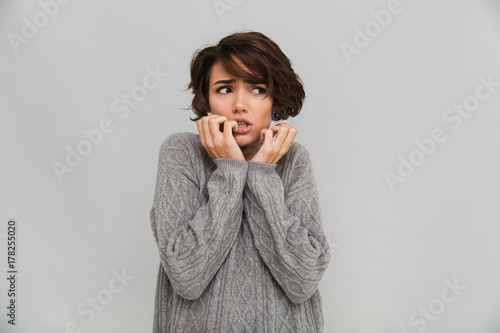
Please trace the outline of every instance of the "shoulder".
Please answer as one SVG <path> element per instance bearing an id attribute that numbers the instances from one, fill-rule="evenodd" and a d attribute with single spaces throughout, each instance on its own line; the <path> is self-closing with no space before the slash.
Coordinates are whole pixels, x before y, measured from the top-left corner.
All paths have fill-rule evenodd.
<path id="1" fill-rule="evenodd" d="M 282 179 L 285 190 L 288 191 L 303 179 L 308 179 L 305 181 L 310 181 L 313 174 L 313 166 L 310 154 L 307 148 L 303 144 L 293 141 L 286 154 L 278 161 L 276 170 Z"/>
<path id="2" fill-rule="evenodd" d="M 277 171 L 283 179 L 287 179 L 288 176 L 300 170 L 308 169 L 312 164 L 309 152 L 307 148 L 302 144 L 298 142 L 293 141 L 286 154 L 278 161 L 277 166 Z"/>
<path id="3" fill-rule="evenodd" d="M 289 162 L 294 164 L 301 161 L 306 161 L 310 159 L 310 155 L 308 149 L 302 144 L 298 142 L 294 141 L 293 141 L 287 153 L 285 154 L 286 158 Z"/>
<path id="4" fill-rule="evenodd" d="M 199 135 L 189 132 L 176 132 L 178 133 L 173 133 L 168 136 L 162 143 L 160 149 L 170 147 L 178 147 L 193 146 L 197 136 L 199 142 Z"/>
<path id="5" fill-rule="evenodd" d="M 169 135 L 162 143 L 160 147 L 160 155 L 164 157 L 174 158 L 178 162 L 185 162 L 185 164 L 190 164 L 190 160 L 194 156 L 202 156 L 204 151 L 199 148 L 203 148 L 198 134 L 193 133 L 189 132 L 177 132 Z"/>

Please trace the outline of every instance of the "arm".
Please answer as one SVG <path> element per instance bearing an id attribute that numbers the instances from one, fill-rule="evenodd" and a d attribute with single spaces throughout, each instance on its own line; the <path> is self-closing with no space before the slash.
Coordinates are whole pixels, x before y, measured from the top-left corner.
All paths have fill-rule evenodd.
<path id="1" fill-rule="evenodd" d="M 161 146 L 154 200 L 150 213 L 152 230 L 159 250 L 161 263 L 176 293 L 187 299 L 196 299 L 201 295 L 219 268 L 229 252 L 236 238 L 242 220 L 242 196 L 247 174 L 247 162 L 223 157 L 215 160 L 216 167 L 207 183 L 208 199 L 206 203 L 199 186 L 196 171 L 192 164 L 189 149 L 185 141 L 171 134 Z"/>
<path id="2" fill-rule="evenodd" d="M 297 303 L 304 301 L 314 294 L 331 258 L 327 240 L 323 233 L 318 195 L 310 157 L 308 152 L 303 148 L 295 151 L 301 156 L 296 156 L 290 174 L 286 175 L 283 183 L 276 171 L 276 164 L 272 164 L 248 161 L 247 185 L 243 194 L 249 199 L 245 200 L 244 207 L 254 239 L 255 244 L 263 260 L 274 278 L 291 301 Z"/>

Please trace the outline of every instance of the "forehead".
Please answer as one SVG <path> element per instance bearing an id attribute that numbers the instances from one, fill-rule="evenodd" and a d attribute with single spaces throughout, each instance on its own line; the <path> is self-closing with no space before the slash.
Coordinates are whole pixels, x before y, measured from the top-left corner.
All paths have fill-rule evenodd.
<path id="1" fill-rule="evenodd" d="M 232 76 L 224 70 L 224 69 L 220 62 L 216 63 L 212 66 L 210 74 L 210 81 L 211 83 L 214 82 L 219 79 L 224 78 L 231 78 Z"/>
<path id="2" fill-rule="evenodd" d="M 213 84 L 213 82 L 223 79 L 238 79 L 242 78 L 246 80 L 249 80 L 257 82 L 264 82 L 265 74 L 259 75 L 255 69 L 249 69 L 249 67 L 237 57 L 233 56 L 232 60 L 235 62 L 228 60 L 219 60 L 213 64 L 209 74 L 210 80 L 210 84 Z"/>

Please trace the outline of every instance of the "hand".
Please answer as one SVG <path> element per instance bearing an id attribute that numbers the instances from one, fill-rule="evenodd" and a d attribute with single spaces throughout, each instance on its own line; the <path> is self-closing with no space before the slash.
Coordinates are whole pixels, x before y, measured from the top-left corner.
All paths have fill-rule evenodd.
<path id="1" fill-rule="evenodd" d="M 264 141 L 259 150 L 250 161 L 265 163 L 276 164 L 289 149 L 297 133 L 296 129 L 290 125 L 285 123 L 281 123 L 272 127 L 271 129 L 262 129 L 260 135 L 261 141 Z M 273 140 L 274 133 L 277 133 L 276 138 Z"/>
<path id="2" fill-rule="evenodd" d="M 202 145 L 213 159 L 222 158 L 231 158 L 245 161 L 244 155 L 233 136 L 232 132 L 233 130 L 237 131 L 238 126 L 236 121 L 228 121 L 227 117 L 216 115 L 209 115 L 203 117 L 197 121 L 197 125 Z M 221 132 L 221 127 L 223 127 L 223 132 Z"/>

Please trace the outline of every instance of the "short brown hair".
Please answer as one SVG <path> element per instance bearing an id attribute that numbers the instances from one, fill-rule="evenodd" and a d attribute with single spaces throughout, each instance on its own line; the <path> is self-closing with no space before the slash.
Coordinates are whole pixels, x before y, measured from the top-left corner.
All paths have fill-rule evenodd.
<path id="1" fill-rule="evenodd" d="M 266 98 L 270 93 L 274 100 L 272 108 L 272 120 L 277 121 L 297 116 L 301 109 L 305 98 L 305 94 L 302 81 L 292 68 L 290 59 L 284 54 L 276 43 L 260 32 L 249 31 L 245 32 L 234 33 L 221 39 L 217 45 L 199 49 L 194 53 L 191 60 L 190 71 L 191 80 L 186 89 L 191 89 L 194 96 L 190 107 L 197 117 L 191 121 L 197 121 L 210 112 L 209 101 L 209 90 L 210 72 L 214 63 L 220 63 L 226 72 L 236 77 L 267 84 Z M 250 73 L 239 66 L 233 57 L 237 58 L 251 71 L 256 74 Z"/>

